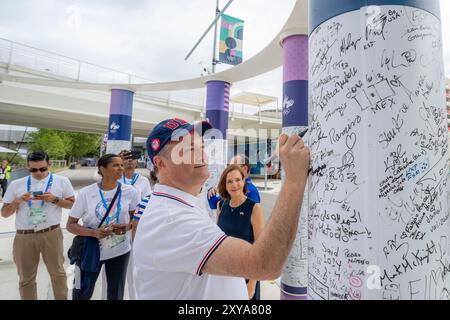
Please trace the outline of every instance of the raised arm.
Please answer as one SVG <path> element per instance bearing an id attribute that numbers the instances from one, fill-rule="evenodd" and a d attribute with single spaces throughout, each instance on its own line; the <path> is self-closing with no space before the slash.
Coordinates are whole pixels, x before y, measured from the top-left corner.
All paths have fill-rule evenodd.
<path id="1" fill-rule="evenodd" d="M 259 237 L 253 245 L 242 240 L 231 237 L 226 238 L 223 242 L 210 257 L 204 267 L 203 272 L 218 275 L 243 277 L 249 279 L 256 279 L 261 280 L 278 278 L 282 271 L 283 266 L 289 254 L 296 235 L 300 211 L 308 173 L 309 161 L 309 149 L 305 147 L 302 139 L 297 134 L 289 137 L 283 134 L 279 139 L 279 153 L 286 175 L 270 220 Z"/>

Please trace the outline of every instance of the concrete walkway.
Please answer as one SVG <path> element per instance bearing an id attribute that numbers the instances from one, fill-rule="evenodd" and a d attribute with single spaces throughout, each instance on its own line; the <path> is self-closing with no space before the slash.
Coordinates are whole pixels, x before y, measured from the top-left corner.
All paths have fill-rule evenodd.
<path id="1" fill-rule="evenodd" d="M 14 223 L 15 219 L 14 215 L 8 218 L 0 218 L 0 300 L 16 300 L 20 299 L 18 288 L 18 277 L 15 264 L 12 260 L 12 249 L 15 232 Z M 83 168 L 76 170 L 69 170 L 57 173 L 68 177 L 71 181 L 74 187 L 76 193 L 81 188 L 97 181 L 98 177 L 96 168 Z M 255 184 L 260 190 L 264 215 L 267 221 L 274 205 L 281 183 L 278 181 L 269 181 L 268 187 L 271 189 L 266 191 L 260 189 L 264 186 L 264 180 L 254 180 Z M 50 278 L 42 259 L 38 269 L 37 279 L 38 295 L 38 299 L 43 300 L 53 299 L 53 295 Z M 261 281 L 261 300 L 279 300 L 280 294 L 279 281 Z M 72 243 L 73 235 L 65 230 L 65 225 L 69 210 L 63 209 L 62 221 L 61 225 L 63 229 L 64 239 L 64 248 L 65 258 L 68 249 Z M 65 266 L 68 278 L 68 288 L 72 289 L 73 273 L 73 266 L 70 266 L 66 257 Z M 93 300 L 99 300 L 101 296 L 102 281 L 100 276 L 97 282 L 93 297 Z M 126 288 L 125 293 L 125 299 L 128 299 L 128 293 Z M 146 170 L 142 170 L 141 173 L 146 174 Z M 69 291 L 69 299 L 72 295 Z M 4 204 L 0 203 L 0 208 Z"/>

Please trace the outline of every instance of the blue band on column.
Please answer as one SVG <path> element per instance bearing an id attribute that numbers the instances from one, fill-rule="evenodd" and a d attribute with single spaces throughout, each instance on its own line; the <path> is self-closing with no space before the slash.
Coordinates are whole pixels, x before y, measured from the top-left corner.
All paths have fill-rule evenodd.
<path id="1" fill-rule="evenodd" d="M 307 294 L 307 287 L 295 287 L 287 285 L 288 284 L 281 283 L 281 290 L 289 294 L 301 295 L 306 294 Z"/>
<path id="2" fill-rule="evenodd" d="M 222 134 L 221 140 L 222 139 L 227 139 L 228 119 L 228 113 L 227 111 L 219 110 L 207 110 L 206 113 L 206 117 L 214 129 L 220 130 Z M 214 137 L 217 138 L 219 137 Z"/>
<path id="3" fill-rule="evenodd" d="M 283 110 L 282 127 L 303 126 L 308 126 L 308 81 L 304 80 L 295 80 L 284 83 L 283 88 Z"/>
<path id="4" fill-rule="evenodd" d="M 350 11 L 358 10 L 362 7 L 373 5 L 377 5 L 381 6 L 386 5 L 397 5 L 415 7 L 429 12 L 434 15 L 440 20 L 440 5 L 438 0 L 354 0 L 342 1 L 320 0 L 309 1 L 310 10 L 309 25 L 310 34 L 322 23 L 334 17 Z"/>
<path id="5" fill-rule="evenodd" d="M 130 141 L 131 137 L 131 124 L 132 120 L 130 116 L 124 115 L 111 114 L 109 120 L 108 140 L 110 141 L 115 140 L 119 140 Z"/>

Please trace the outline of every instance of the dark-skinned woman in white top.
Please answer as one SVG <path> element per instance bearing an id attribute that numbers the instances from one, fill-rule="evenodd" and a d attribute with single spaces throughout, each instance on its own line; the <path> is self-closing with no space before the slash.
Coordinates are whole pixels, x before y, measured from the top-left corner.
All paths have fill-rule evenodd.
<path id="1" fill-rule="evenodd" d="M 123 160 L 115 154 L 106 154 L 98 160 L 98 171 L 102 178 L 99 183 L 95 183 L 80 190 L 74 205 L 70 212 L 66 230 L 77 235 L 99 238 L 100 252 L 100 266 L 97 273 L 89 273 L 89 281 L 84 281 L 84 287 L 77 288 L 77 273 L 75 279 L 75 286 L 73 290 L 73 300 L 87 300 L 91 298 L 95 287 L 95 283 L 102 266 L 105 265 L 107 281 L 107 300 L 122 300 L 123 298 L 127 267 L 131 247 L 130 243 L 131 231 L 130 218 L 140 200 L 139 192 L 131 186 L 123 184 L 118 181 L 124 173 Z M 102 226 L 98 227 L 113 199 L 117 191 L 117 197 L 112 207 Z M 75 270 L 79 272 L 80 279 L 86 279 L 86 275 L 83 270 Z M 83 219 L 83 227 L 78 223 L 79 219 Z"/>

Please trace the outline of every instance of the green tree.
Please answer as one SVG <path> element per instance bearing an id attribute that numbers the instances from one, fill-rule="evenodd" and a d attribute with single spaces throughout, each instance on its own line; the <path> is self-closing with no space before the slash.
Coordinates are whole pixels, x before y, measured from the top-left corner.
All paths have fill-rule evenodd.
<path id="1" fill-rule="evenodd" d="M 66 131 L 50 129 L 39 129 L 38 131 L 30 134 L 29 150 L 32 151 L 42 150 L 47 152 L 52 159 L 65 159 L 74 158 L 78 159 L 84 156 L 93 156 L 98 155 L 101 141 L 101 135 Z"/>
<path id="2" fill-rule="evenodd" d="M 76 132 L 65 132 L 65 135 L 69 141 L 69 145 L 68 156 L 78 159 L 84 156 L 94 156 L 99 154 L 99 150 L 101 142 L 101 135 L 97 134 L 91 134 Z"/>
<path id="3" fill-rule="evenodd" d="M 8 163 L 11 165 L 16 165 L 25 164 L 26 162 L 24 158 L 19 154 L 4 153 L 0 153 L 0 161 L 4 160 L 2 159 L 7 159 L 11 162 Z"/>
<path id="4" fill-rule="evenodd" d="M 28 147 L 29 151 L 33 152 L 34 151 L 42 150 L 48 153 L 49 157 L 53 159 L 62 159 L 66 157 L 68 150 L 67 140 L 65 141 L 60 135 L 57 130 L 49 129 L 40 129 L 37 131 L 29 134 L 30 140 Z"/>

